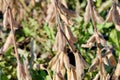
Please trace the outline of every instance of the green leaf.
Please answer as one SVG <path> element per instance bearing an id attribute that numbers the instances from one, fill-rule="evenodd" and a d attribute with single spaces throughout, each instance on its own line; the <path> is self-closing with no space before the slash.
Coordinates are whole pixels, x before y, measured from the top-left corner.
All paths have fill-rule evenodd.
<path id="1" fill-rule="evenodd" d="M 114 31 L 113 29 L 110 33 L 110 37 L 109 35 L 110 39 L 111 43 L 112 42 L 115 47 L 115 49 L 116 47 L 118 51 L 120 48 L 120 40 L 119 42 L 120 38 L 120 37 L 117 37 L 120 36 L 120 35 L 119 36 L 120 33 L 119 34 L 114 28 Z"/>
<path id="2" fill-rule="evenodd" d="M 104 28 L 108 29 L 109 28 L 114 24 L 112 23 L 105 23 L 101 24 L 97 24 L 97 27 L 99 31 L 104 29 Z"/>
<path id="3" fill-rule="evenodd" d="M 0 80 L 9 80 L 7 77 L 3 72 L 3 71 L 0 70 Z"/>

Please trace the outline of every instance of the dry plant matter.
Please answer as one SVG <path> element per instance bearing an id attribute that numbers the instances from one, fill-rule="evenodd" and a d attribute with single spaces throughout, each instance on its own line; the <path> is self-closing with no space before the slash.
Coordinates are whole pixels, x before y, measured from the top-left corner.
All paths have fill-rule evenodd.
<path id="1" fill-rule="evenodd" d="M 89 71 L 94 71 L 92 70 L 96 69 L 96 66 L 100 66 L 99 67 L 100 71 L 99 69 L 98 73 L 94 79 L 94 80 L 98 80 L 100 78 L 102 80 L 110 80 L 110 76 L 113 76 L 108 74 L 110 73 L 107 74 L 105 69 L 105 65 L 117 66 L 115 65 L 117 64 L 115 59 L 111 50 L 110 45 L 107 44 L 106 42 L 107 42 L 103 37 L 101 33 L 99 32 L 98 31 L 96 24 L 97 23 L 103 22 L 102 18 L 99 16 L 95 10 L 91 0 L 88 0 L 88 4 L 86 8 L 86 12 L 85 15 L 90 16 L 90 17 L 86 18 L 88 17 L 85 16 L 85 22 L 88 23 L 90 18 L 91 16 L 92 21 L 94 28 L 94 34 L 88 39 L 87 44 L 83 44 L 82 47 L 88 48 L 92 48 L 94 46 L 97 46 L 97 50 L 96 54 L 97 53 L 96 57 L 93 61 L 91 67 L 90 66 Z M 116 4 L 117 3 L 113 1 L 113 7 L 111 8 L 107 18 L 107 22 L 108 21 L 114 20 L 113 21 L 115 25 L 117 30 L 119 30 L 119 21 L 120 23 L 119 19 L 120 21 L 119 16 L 119 14 L 116 7 L 117 7 Z M 87 12 L 88 8 L 90 8 L 89 10 L 91 11 Z M 105 50 L 107 51 L 103 53 L 102 51 Z M 106 56 L 108 60 L 106 62 Z M 102 44 L 103 48 L 100 47 Z M 112 80 L 116 80 L 114 79 L 112 78 Z M 120 74 L 118 73 L 117 73 L 118 75 Z M 117 76 L 116 78 L 118 78 Z M 95 44 L 96 42 L 96 45 Z M 119 63 L 118 64 L 119 66 Z"/>
<path id="2" fill-rule="evenodd" d="M 119 6 L 117 1 L 113 0 L 112 1 L 112 5 L 109 11 L 105 21 L 104 20 L 99 14 L 95 6 L 94 5 L 94 1 L 92 0 L 87 0 L 87 5 L 85 10 L 84 19 L 85 25 L 87 25 L 90 21 L 91 20 L 93 27 L 94 31 L 90 38 L 88 39 L 86 43 L 81 45 L 81 48 L 88 48 L 90 49 L 94 47 L 96 48 L 95 53 L 95 57 L 92 61 L 92 62 L 89 68 L 88 65 L 82 56 L 81 51 L 76 48 L 75 44 L 78 40 L 74 35 L 72 31 L 70 26 L 74 24 L 74 22 L 72 19 L 77 17 L 76 13 L 68 8 L 67 4 L 65 0 L 51 0 L 50 4 L 46 6 L 48 7 L 45 19 L 47 23 L 48 21 L 49 26 L 53 26 L 54 24 L 57 31 L 54 44 L 52 48 L 52 51 L 56 53 L 54 57 L 50 60 L 49 64 L 47 64 L 47 67 L 44 67 L 45 64 L 33 64 L 34 61 L 35 51 L 34 49 L 31 49 L 30 63 L 30 67 L 33 68 L 38 68 L 47 71 L 48 74 L 52 80 L 82 80 L 84 79 L 85 71 L 86 67 L 88 70 L 88 72 L 92 72 L 96 71 L 97 73 L 94 78 L 92 76 L 92 80 L 119 80 L 120 74 L 120 54 L 117 62 L 113 53 L 113 49 L 112 45 L 108 44 L 103 35 L 98 29 L 98 28 L 97 24 L 101 24 L 105 22 L 113 22 L 115 26 L 116 30 L 120 31 L 120 19 Z M 18 27 L 19 22 L 23 19 L 24 19 L 25 13 L 26 12 L 30 13 L 29 12 L 33 9 L 31 7 L 35 6 L 35 0 L 31 0 L 31 1 L 27 7 L 26 4 L 24 4 L 23 0 L 18 0 L 18 4 L 16 0 L 12 0 L 14 1 L 10 3 L 10 2 L 6 0 L 5 1 L 1 0 L 0 3 L 2 6 L 0 9 L 4 14 L 3 17 L 4 17 L 3 24 L 4 28 L 8 28 L 11 30 L 6 40 L 6 41 L 1 49 L 1 54 L 5 54 L 8 48 L 12 45 L 14 46 L 14 50 L 15 54 L 14 55 L 16 59 L 17 67 L 17 76 L 18 80 L 32 80 L 32 77 L 28 67 L 29 63 L 28 59 L 25 60 L 20 57 L 21 53 L 18 52 L 17 43 L 15 37 L 15 32 Z M 72 54 L 75 59 L 75 65 L 74 65 L 70 63 L 70 59 L 69 54 Z M 113 72 L 108 74 L 107 70 L 106 66 L 108 66 L 116 68 L 112 70 Z M 50 68 L 53 72 L 52 78 L 49 70 Z M 15 2 L 18 6 L 12 6 Z M 31 41 L 31 48 L 33 48 L 34 47 Z M 29 10 L 28 6 L 29 7 L 31 8 Z M 19 8 L 21 9 L 19 11 L 18 7 Z"/>
<path id="3" fill-rule="evenodd" d="M 57 52 L 56 56 L 51 60 L 49 64 L 49 68 L 50 68 L 54 71 L 54 75 L 53 80 L 62 80 L 66 79 L 64 78 L 66 71 L 67 73 L 67 80 L 79 80 L 83 79 L 84 75 L 84 70 L 87 66 L 86 62 L 84 60 L 81 55 L 76 49 L 74 45 L 74 42 L 75 44 L 77 40 L 74 36 L 69 26 L 71 24 L 73 24 L 71 20 L 70 21 L 70 17 L 75 17 L 75 13 L 72 11 L 68 9 L 58 0 L 53 0 L 55 12 L 54 16 L 56 17 L 56 21 L 57 33 L 54 46 L 53 45 L 53 50 Z M 76 66 L 75 66 L 71 64 L 70 65 L 68 54 L 69 54 L 71 53 L 67 53 L 66 50 L 67 49 L 66 46 L 67 42 L 68 43 L 70 50 L 73 52 L 75 59 Z"/>
<path id="4" fill-rule="evenodd" d="M 7 28 L 8 23 L 10 25 L 8 26 L 11 30 L 11 31 L 7 39 L 5 44 L 4 45 L 2 49 L 3 54 L 4 53 L 8 47 L 9 47 L 11 43 L 13 43 L 15 52 L 15 56 L 17 60 L 16 63 L 17 61 L 17 74 L 18 80 L 31 80 L 31 76 L 28 74 L 29 72 L 27 68 L 27 65 L 22 63 L 21 64 L 20 58 L 17 47 L 14 32 L 15 34 L 15 28 L 16 24 L 15 26 L 15 21 L 13 17 L 13 15 L 11 11 L 11 9 L 9 5 L 9 3 L 8 5 L 6 1 L 7 6 L 4 14 L 4 18 L 3 23 L 5 28 Z"/>

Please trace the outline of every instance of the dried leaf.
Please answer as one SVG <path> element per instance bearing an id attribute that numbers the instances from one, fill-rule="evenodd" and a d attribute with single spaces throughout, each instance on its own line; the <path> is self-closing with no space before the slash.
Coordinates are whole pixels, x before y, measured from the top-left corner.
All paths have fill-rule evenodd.
<path id="1" fill-rule="evenodd" d="M 114 2 L 113 6 L 112 19 L 115 25 L 115 27 L 119 32 L 120 30 L 120 18 L 119 13 L 116 7 L 117 7 L 115 3 Z"/>
<path id="2" fill-rule="evenodd" d="M 113 7 L 110 8 L 112 9 L 110 9 L 106 19 L 107 22 L 112 22 L 112 17 Z"/>
<path id="3" fill-rule="evenodd" d="M 98 13 L 95 8 L 94 6 L 93 9 L 96 21 L 98 22 L 96 23 L 100 23 L 100 24 L 104 22 L 104 20 Z"/>

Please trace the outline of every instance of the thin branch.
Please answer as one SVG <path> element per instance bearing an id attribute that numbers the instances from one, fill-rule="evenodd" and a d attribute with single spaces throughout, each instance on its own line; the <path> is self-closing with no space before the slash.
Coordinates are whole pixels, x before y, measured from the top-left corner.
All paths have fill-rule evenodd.
<path id="1" fill-rule="evenodd" d="M 73 53 L 75 53 L 75 51 L 70 42 L 61 28 L 60 29 L 60 30 L 64 36 L 69 45 L 70 48 Z"/>
<path id="2" fill-rule="evenodd" d="M 15 49 L 13 50 L 15 50 L 17 62 L 20 63 L 20 59 L 19 54 L 17 48 L 16 42 L 14 34 L 15 33 L 14 28 L 15 26 L 13 17 L 10 7 L 8 7 L 9 12 L 10 16 L 10 22 L 11 32 L 13 36 L 13 41 L 14 47 Z"/>

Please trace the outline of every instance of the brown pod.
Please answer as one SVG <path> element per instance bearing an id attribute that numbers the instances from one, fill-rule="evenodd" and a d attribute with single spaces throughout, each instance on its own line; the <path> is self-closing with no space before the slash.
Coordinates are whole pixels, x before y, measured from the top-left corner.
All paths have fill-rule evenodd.
<path id="1" fill-rule="evenodd" d="M 95 17 L 96 22 L 101 24 L 102 22 L 103 24 L 104 20 L 99 14 L 96 10 L 94 6 L 93 9 Z"/>
<path id="2" fill-rule="evenodd" d="M 64 65 L 67 70 L 69 70 L 70 66 L 69 58 L 67 54 L 64 54 Z"/>
<path id="3" fill-rule="evenodd" d="M 100 76 L 103 78 L 100 80 L 106 80 L 106 72 L 105 67 L 103 62 L 100 67 Z"/>
<path id="4" fill-rule="evenodd" d="M 47 12 L 46 22 L 50 23 L 49 24 L 49 26 L 53 26 L 55 19 L 55 10 L 53 9 L 55 9 L 53 4 L 50 4 L 46 7 L 48 7 Z"/>
<path id="5" fill-rule="evenodd" d="M 87 25 L 90 20 L 90 5 L 89 1 L 87 1 L 87 5 L 85 10 L 84 19 L 84 20 Z"/>
<path id="6" fill-rule="evenodd" d="M 74 68 L 71 68 L 71 80 L 77 80 L 76 72 Z"/>
<path id="7" fill-rule="evenodd" d="M 18 80 L 26 80 L 26 75 L 24 65 L 20 63 L 17 63 L 17 74 Z"/>
<path id="8" fill-rule="evenodd" d="M 114 3 L 113 6 L 112 18 L 115 25 L 115 27 L 119 32 L 120 30 L 120 18 L 117 8 L 116 3 Z"/>
<path id="9" fill-rule="evenodd" d="M 75 54 L 74 52 L 76 66 L 76 70 L 77 80 L 82 80 L 84 76 L 84 72 L 85 66 L 84 67 L 85 64 L 83 62 L 82 57 L 77 51 Z"/>
<path id="10" fill-rule="evenodd" d="M 64 62 L 64 57 L 65 53 L 63 52 L 61 52 L 59 57 L 60 59 L 59 63 L 60 61 L 60 71 L 63 77 L 65 75 L 65 71 Z"/>
<path id="11" fill-rule="evenodd" d="M 118 78 L 120 75 L 120 55 L 118 61 L 118 62 L 114 75 Z"/>
<path id="12" fill-rule="evenodd" d="M 10 24 L 9 26 L 10 23 L 9 21 L 10 17 L 9 14 L 10 16 L 9 12 L 8 7 L 7 7 L 3 17 L 4 17 L 3 22 L 3 27 L 8 28 L 10 28 Z"/>
<path id="13" fill-rule="evenodd" d="M 96 69 L 96 68 L 99 64 L 99 60 L 97 56 L 92 62 L 92 64 L 89 69 L 90 72 Z"/>
<path id="14" fill-rule="evenodd" d="M 94 44 L 90 42 L 90 43 L 80 45 L 82 46 L 80 47 L 86 48 L 90 48 L 91 49 L 92 48 Z"/>
<path id="15" fill-rule="evenodd" d="M 58 13 L 59 11 L 60 17 L 67 25 L 73 25 L 73 23 L 67 13 L 63 11 L 62 7 L 60 6 L 60 2 L 58 5 L 56 5 Z"/>
<path id="16" fill-rule="evenodd" d="M 73 11 L 67 8 L 62 4 L 60 2 L 60 7 L 63 11 L 65 13 L 70 17 L 76 17 L 76 13 Z"/>
<path id="17" fill-rule="evenodd" d="M 2 49 L 3 53 L 5 53 L 9 47 L 10 47 L 13 42 L 13 38 L 12 40 L 13 36 L 12 32 L 10 32 L 9 36 L 7 38 L 5 43 L 4 44 L 3 48 Z"/>
<path id="18" fill-rule="evenodd" d="M 94 44 L 95 40 L 95 35 L 93 35 L 87 40 L 87 44 L 82 44 L 81 47 L 86 48 L 92 48 Z"/>
<path id="19" fill-rule="evenodd" d="M 101 43 L 100 40 L 100 35 L 96 33 L 95 32 L 95 37 L 96 41 L 98 44 Z"/>
<path id="20" fill-rule="evenodd" d="M 59 56 L 58 52 L 54 57 L 50 60 L 48 68 L 51 68 L 56 62 Z"/>
<path id="21" fill-rule="evenodd" d="M 70 67 L 67 71 L 67 80 L 71 80 L 71 69 Z"/>
<path id="22" fill-rule="evenodd" d="M 53 48 L 53 51 L 64 52 L 65 43 L 65 39 L 63 35 L 60 30 L 58 30 L 55 41 Z M 61 42 L 62 42 L 62 43 L 61 44 Z"/>
<path id="23" fill-rule="evenodd" d="M 90 42 L 94 43 L 95 41 L 95 35 L 93 35 L 88 39 L 87 43 L 91 43 Z"/>
<path id="24" fill-rule="evenodd" d="M 100 42 L 104 47 L 105 45 L 106 47 L 107 43 L 102 34 L 101 33 L 97 33 L 99 34 Z"/>
<path id="25" fill-rule="evenodd" d="M 24 61 L 24 67 L 26 75 L 26 80 L 32 80 L 32 78 L 30 74 L 30 72 L 28 68 L 28 62 L 26 61 Z"/>
<path id="26" fill-rule="evenodd" d="M 65 80 L 61 73 L 57 73 L 55 74 L 56 78 L 52 80 Z"/>
<path id="27" fill-rule="evenodd" d="M 65 32 L 66 36 L 70 42 L 75 43 L 77 42 L 77 38 L 75 37 L 74 36 L 70 28 L 71 27 L 65 26 Z"/>
<path id="28" fill-rule="evenodd" d="M 109 11 L 108 16 L 107 14 L 106 21 L 108 22 L 112 22 L 112 17 L 113 7 L 111 7 L 111 9 Z"/>
<path id="29" fill-rule="evenodd" d="M 115 58 L 112 53 L 109 53 L 107 56 L 109 60 L 111 65 L 113 66 L 117 66 L 115 65 L 117 64 Z"/>
<path id="30" fill-rule="evenodd" d="M 99 80 L 100 76 L 100 72 L 98 72 L 93 80 Z"/>

